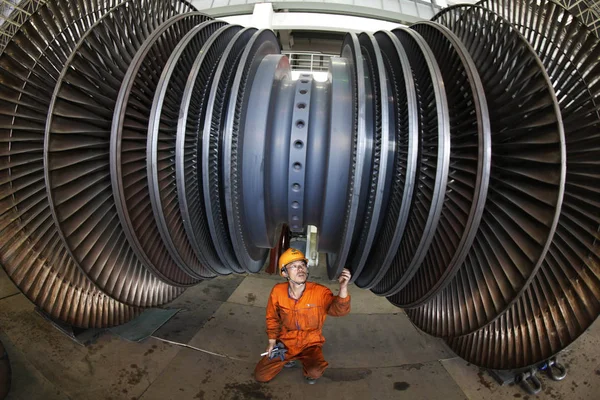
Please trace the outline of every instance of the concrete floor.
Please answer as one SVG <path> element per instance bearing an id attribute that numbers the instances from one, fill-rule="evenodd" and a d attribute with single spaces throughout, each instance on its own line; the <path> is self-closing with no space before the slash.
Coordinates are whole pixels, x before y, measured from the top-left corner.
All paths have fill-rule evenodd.
<path id="1" fill-rule="evenodd" d="M 386 399 L 399 398 L 422 399 L 530 399 L 520 388 L 513 386 L 499 387 L 486 372 L 455 357 L 442 341 L 422 333 L 414 328 L 403 312 L 370 292 L 351 286 L 352 313 L 344 318 L 328 318 L 324 331 L 327 342 L 323 350 L 330 367 L 316 385 L 305 385 L 300 368 L 286 369 L 269 384 L 257 384 L 252 378 L 252 371 L 267 343 L 264 327 L 265 306 L 271 287 L 282 278 L 265 274 L 223 277 L 204 282 L 186 292 L 168 307 L 183 309 L 144 343 L 128 342 L 109 332 L 105 333 L 89 346 L 83 347 L 70 340 L 34 311 L 34 306 L 12 285 L 0 267 L 0 339 L 8 350 L 13 370 L 13 384 L 8 400 L 119 399 L 129 400 L 266 399 Z M 598 399 L 600 391 L 600 323 L 598 320 L 584 335 L 561 355 L 561 361 L 568 366 L 568 377 L 561 383 L 542 378 L 545 390 L 538 398 L 565 399 Z M 160 338 L 227 355 L 221 357 L 164 342 Z M 324 268 L 312 270 L 311 280 L 326 283 Z"/>

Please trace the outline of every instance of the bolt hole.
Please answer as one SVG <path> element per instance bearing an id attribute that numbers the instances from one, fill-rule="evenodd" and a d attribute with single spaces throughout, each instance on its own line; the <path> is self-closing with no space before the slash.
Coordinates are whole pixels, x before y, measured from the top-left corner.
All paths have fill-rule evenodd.
<path id="1" fill-rule="evenodd" d="M 297 106 L 298 109 L 304 109 L 306 108 L 306 104 L 304 103 L 298 103 Z"/>
<path id="2" fill-rule="evenodd" d="M 303 89 L 301 91 L 300 89 L 300 94 L 302 94 L 303 95 L 307 93 L 307 90 Z"/>
<path id="3" fill-rule="evenodd" d="M 305 127 L 305 122 L 302 120 L 298 120 L 296 123 L 297 128 L 302 129 Z"/>
<path id="4" fill-rule="evenodd" d="M 295 191 L 299 191 L 301 187 L 301 185 L 297 183 L 295 183 L 292 185 L 292 189 Z"/>
<path id="5" fill-rule="evenodd" d="M 299 221 L 300 217 L 299 219 L 299 216 L 295 215 L 293 217 L 292 215 L 292 220 L 295 221 Z"/>
<path id="6" fill-rule="evenodd" d="M 291 203 L 292 207 L 292 208 L 297 209 L 298 209 L 300 205 L 299 206 L 299 202 L 295 201 Z"/>
<path id="7" fill-rule="evenodd" d="M 296 140 L 294 143 L 294 147 L 297 149 L 302 149 L 303 147 L 303 142 L 300 140 Z"/>
<path id="8" fill-rule="evenodd" d="M 310 81 L 306 79 L 303 79 L 302 78 L 301 83 L 307 83 Z"/>
<path id="9" fill-rule="evenodd" d="M 302 164 L 298 162 L 294 163 L 293 166 L 294 170 L 298 171 L 302 169 Z"/>

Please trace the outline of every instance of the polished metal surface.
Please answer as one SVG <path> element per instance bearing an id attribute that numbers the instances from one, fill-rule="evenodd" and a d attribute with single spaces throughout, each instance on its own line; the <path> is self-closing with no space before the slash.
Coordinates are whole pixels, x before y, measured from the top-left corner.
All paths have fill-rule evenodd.
<path id="1" fill-rule="evenodd" d="M 232 272 L 219 257 L 210 236 L 202 191 L 203 184 L 202 175 L 199 171 L 199 160 L 202 156 L 202 138 L 198 133 L 202 128 L 207 108 L 207 100 L 214 76 L 213 70 L 228 45 L 242 27 L 229 25 L 215 32 L 205 44 L 203 51 L 198 54 L 190 71 L 187 79 L 182 97 L 177 127 L 176 152 L 175 150 L 176 163 L 175 168 L 177 176 L 176 185 L 178 192 L 179 205 L 185 230 L 191 245 L 201 262 L 217 273 L 223 274 Z"/>
<path id="2" fill-rule="evenodd" d="M 202 175 L 203 186 L 200 191 L 204 196 L 204 200 L 211 237 L 222 263 L 234 272 L 241 273 L 246 270 L 238 263 L 230 234 L 224 201 L 222 176 L 223 172 L 222 157 L 224 143 L 222 137 L 223 133 L 225 109 L 228 105 L 231 89 L 232 78 L 238 65 L 241 56 L 247 44 L 258 30 L 251 28 L 247 28 L 238 32 L 233 38 L 223 53 L 216 69 L 207 103 L 207 108 L 202 135 L 202 148 L 201 159 L 198 163 L 198 173 Z"/>
<path id="3" fill-rule="evenodd" d="M 110 135 L 110 155 L 104 168 L 109 170 L 116 209 L 121 223 L 136 255 L 148 265 L 165 281 L 171 284 L 185 286 L 195 284 L 204 271 L 195 258 L 191 257 L 184 261 L 181 255 L 174 246 L 169 235 L 155 219 L 157 214 L 163 215 L 155 197 L 150 195 L 150 190 L 157 191 L 158 187 L 150 185 L 149 178 L 151 170 L 147 167 L 157 156 L 148 157 L 147 148 L 152 145 L 152 124 L 151 115 L 154 96 L 163 70 L 171 54 L 179 43 L 191 29 L 207 20 L 205 16 L 197 12 L 176 15 L 167 20 L 148 36 L 131 60 L 121 82 L 113 111 Z"/>
<path id="4" fill-rule="evenodd" d="M 445 195 L 440 221 L 430 248 L 414 276 L 402 290 L 388 299 L 399 307 L 414 307 L 430 299 L 436 291 L 463 262 L 472 244 L 482 217 L 488 191 L 492 150 L 489 113 L 485 93 L 474 62 L 465 47 L 451 31 L 441 25 L 430 22 L 414 24 L 411 28 L 420 33 L 428 42 L 440 66 L 448 98 L 450 125 L 450 162 L 448 188 Z"/>
<path id="5" fill-rule="evenodd" d="M 563 198 L 566 161 L 563 125 L 555 93 L 541 62 L 529 44 L 512 25 L 487 9 L 467 6 L 448 8 L 435 18 L 451 29 L 466 45 L 479 72 L 489 104 L 492 145 L 492 161 L 487 199 L 483 216 L 474 241 L 463 265 L 445 282 L 446 286 L 425 304 L 406 311 L 415 323 L 426 332 L 445 337 L 471 333 L 494 320 L 511 306 L 525 290 L 540 267 L 547 252 L 556 228 Z M 481 27 L 478 31 L 482 41 L 472 40 L 473 26 Z"/>
<path id="6" fill-rule="evenodd" d="M 440 68 L 431 49 L 423 37 L 413 29 L 399 28 L 393 31 L 407 52 L 415 78 L 418 95 L 420 99 L 419 122 L 419 147 L 418 154 L 419 160 L 415 191 L 406 228 L 389 270 L 371 290 L 378 295 L 392 295 L 404 287 L 412 278 L 417 271 L 431 244 L 439 222 L 448 180 L 448 174 L 450 150 L 450 126 L 447 96 L 443 88 L 443 79 Z"/>
<path id="7" fill-rule="evenodd" d="M 552 356 L 576 339 L 600 314 L 600 251 L 596 242 L 600 224 L 598 148 L 600 49 L 597 37 L 561 7 L 548 1 L 485 0 L 476 6 L 447 7 L 431 20 L 388 32 L 347 34 L 339 56 L 330 58 L 328 81 L 318 82 L 306 75 L 292 81 L 290 65 L 272 31 L 230 25 L 210 19 L 179 0 L 131 0 L 123 2 L 56 3 L 31 15 L 0 56 L 0 263 L 24 294 L 54 318 L 82 327 L 101 327 L 124 323 L 145 308 L 166 303 L 200 280 L 232 273 L 254 273 L 264 266 L 283 229 L 300 234 L 309 224 L 319 227 L 319 251 L 326 253 L 330 279 L 349 267 L 355 283 L 406 309 L 411 320 L 423 331 L 444 338 L 459 355 L 480 366 L 512 369 L 533 364 Z"/>
<path id="8" fill-rule="evenodd" d="M 417 95 L 417 89 L 408 57 L 404 48 L 397 37 L 389 32 L 377 32 L 375 35 L 386 62 L 386 71 L 391 87 L 389 94 L 392 100 L 390 115 L 394 116 L 388 120 L 394 136 L 389 149 L 394 151 L 387 162 L 393 164 L 393 172 L 389 174 L 390 179 L 386 184 L 386 197 L 381 205 L 387 209 L 387 213 L 381 213 L 380 227 L 367 261 L 362 272 L 355 280 L 356 286 L 370 288 L 381 280 L 388 270 L 397 251 L 400 242 L 404 234 L 412 202 L 417 169 L 419 141 L 419 115 L 420 99 Z"/>
<path id="9" fill-rule="evenodd" d="M 556 232 L 544 261 L 527 290 L 507 311 L 491 324 L 469 335 L 448 339 L 450 346 L 461 356 L 476 363 L 498 368 L 529 365 L 540 359 L 547 358 L 574 340 L 588 328 L 600 313 L 600 267 L 596 245 L 600 206 L 592 199 L 596 197 L 600 186 L 598 165 L 598 135 L 593 127 L 600 117 L 599 86 L 591 83 L 598 75 L 599 40 L 578 21 L 569 22 L 570 14 L 561 7 L 549 1 L 523 1 L 504 0 L 480 3 L 513 23 L 532 45 L 543 63 L 557 93 L 565 131 L 567 166 L 564 200 Z M 555 57 L 561 53 L 565 57 Z"/>
<path id="10" fill-rule="evenodd" d="M 220 197 L 224 200 L 228 227 L 235 255 L 239 263 L 246 272 L 254 273 L 260 271 L 269 257 L 269 249 L 255 245 L 252 240 L 252 236 L 248 232 L 244 207 L 243 189 L 244 185 L 244 137 L 246 121 L 253 117 L 252 106 L 249 102 L 250 90 L 254 77 L 262 61 L 266 56 L 280 53 L 280 47 L 275 34 L 269 30 L 260 30 L 255 32 L 246 45 L 244 51 L 240 56 L 237 70 L 231 81 L 231 95 L 226 112 L 222 141 L 224 148 L 219 156 L 223 158 L 222 173 L 223 192 Z M 248 200 L 253 204 L 253 199 Z"/>
<path id="11" fill-rule="evenodd" d="M 365 118 L 372 123 L 366 125 L 367 142 L 372 144 L 366 148 L 369 153 L 365 155 L 366 162 L 362 172 L 364 182 L 369 182 L 369 185 L 363 185 L 361 195 L 362 203 L 357 217 L 358 221 L 363 221 L 364 227 L 360 230 L 355 229 L 352 245 L 347 263 L 353 272 L 355 278 L 359 276 L 365 266 L 369 252 L 372 246 L 383 209 L 382 203 L 386 194 L 385 187 L 388 177 L 393 171 L 393 152 L 389 150 L 394 144 L 394 130 L 390 128 L 390 97 L 388 93 L 387 76 L 383 60 L 383 56 L 375 37 L 370 34 L 363 33 L 358 37 L 366 67 L 365 72 L 365 80 L 371 84 L 365 87 L 366 103 Z"/>
<path id="12" fill-rule="evenodd" d="M 373 133 L 371 128 L 367 133 L 367 127 L 371 120 L 367 121 L 367 86 L 366 67 L 361 54 L 362 47 L 356 34 L 348 33 L 342 45 L 341 57 L 347 59 L 351 79 L 348 83 L 352 88 L 352 101 L 353 111 L 351 115 L 352 121 L 352 131 L 342 133 L 350 138 L 352 144 L 347 148 L 338 149 L 338 142 L 329 148 L 329 152 L 342 150 L 350 153 L 349 176 L 344 215 L 340 226 L 342 231 L 328 233 L 335 237 L 339 237 L 339 241 L 327 255 L 329 279 L 333 279 L 339 275 L 347 264 L 359 213 L 359 207 L 365 205 L 361 203 L 361 199 L 366 193 L 366 182 L 363 168 L 368 168 L 368 162 L 371 156 L 373 138 L 366 135 Z M 334 171 L 334 179 L 338 172 L 336 167 Z M 333 115 L 333 124 L 338 123 Z M 342 207 L 343 202 L 336 205 Z M 323 236 L 327 236 L 327 232 L 323 232 Z"/>
<path id="13" fill-rule="evenodd" d="M 150 199 L 154 216 L 162 239 L 172 257 L 176 260 L 178 265 L 183 265 L 189 275 L 199 278 L 210 278 L 216 276 L 209 265 L 201 261 L 204 258 L 193 249 L 184 229 L 178 201 L 175 171 L 175 148 L 179 110 L 186 81 L 197 55 L 202 52 L 204 45 L 217 30 L 226 24 L 215 21 L 208 21 L 193 27 L 177 45 L 166 63 L 156 88 L 148 124 L 146 164 Z"/>
<path id="14" fill-rule="evenodd" d="M 43 155 L 45 121 L 54 88 L 64 64 L 83 34 L 116 4 L 109 1 L 86 2 L 87 9 L 79 9 L 75 3 L 68 1 L 56 1 L 52 9 L 60 12 L 59 17 L 53 17 L 54 12 L 45 5 L 24 23 L 0 56 L 0 91 L 1 95 L 0 162 L 0 262 L 12 280 L 28 298 L 53 317 L 74 325 L 89 327 L 111 326 L 126 322 L 140 310 L 109 297 L 79 269 L 63 243 L 53 222 L 45 185 Z M 159 287 L 164 297 L 173 298 L 177 293 L 166 287 Z"/>

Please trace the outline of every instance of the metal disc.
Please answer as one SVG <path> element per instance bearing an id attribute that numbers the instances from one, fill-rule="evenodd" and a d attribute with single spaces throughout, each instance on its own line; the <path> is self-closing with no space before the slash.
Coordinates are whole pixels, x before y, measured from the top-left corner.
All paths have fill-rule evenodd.
<path id="1" fill-rule="evenodd" d="M 44 183 L 43 148 L 45 119 L 55 83 L 66 60 L 82 34 L 107 12 L 113 3 L 90 2 L 84 11 L 72 2 L 56 1 L 51 10 L 45 4 L 24 23 L 0 56 L 0 198 L 0 236 L 5 238 L 0 245 L 0 262 L 13 282 L 18 286 L 25 296 L 52 317 L 80 327 L 101 327 L 121 324 L 136 316 L 140 309 L 124 304 L 107 296 L 78 268 L 60 240 L 52 219 Z M 59 22 L 52 21 L 54 10 L 60 13 Z"/>
<path id="2" fill-rule="evenodd" d="M 413 78 L 409 60 L 403 47 L 398 38 L 390 32 L 382 31 L 376 33 L 375 37 L 379 44 L 386 69 L 388 78 L 391 82 L 391 87 L 388 91 L 393 99 L 389 113 L 389 131 L 395 133 L 395 137 L 390 140 L 390 150 L 394 148 L 393 161 L 393 171 L 388 174 L 391 181 L 386 183 L 386 192 L 388 197 L 381 206 L 386 212 L 381 214 L 383 218 L 382 224 L 374 243 L 370 250 L 368 259 L 363 270 L 354 282 L 357 286 L 368 289 L 372 287 L 381 280 L 389 268 L 400 244 L 409 215 L 417 168 L 419 127 L 418 122 L 419 98 L 416 93 L 415 82 Z"/>
<path id="3" fill-rule="evenodd" d="M 410 318 L 423 330 L 437 336 L 457 336 L 470 333 L 492 322 L 512 305 L 525 290 L 538 270 L 549 247 L 557 225 L 563 197 L 566 167 L 564 133 L 556 96 L 541 62 L 529 45 L 508 23 L 489 11 L 478 7 L 455 7 L 437 15 L 437 20 L 444 23 L 458 36 L 468 49 L 480 73 L 488 102 L 492 132 L 492 164 L 487 202 L 480 227 L 466 260 L 448 286 L 425 305 L 406 311 Z M 479 27 L 476 41 L 473 36 L 473 26 Z"/>
<path id="4" fill-rule="evenodd" d="M 324 156 L 320 157 L 319 151 L 305 155 L 314 159 L 326 159 L 326 162 L 308 165 L 306 170 L 305 181 L 316 195 L 306 196 L 306 200 L 311 202 L 315 206 L 307 207 L 307 211 L 314 208 L 317 204 L 322 204 L 322 209 L 312 217 L 315 225 L 319 226 L 319 251 L 326 253 L 335 253 L 340 245 L 340 240 L 346 214 L 346 206 L 342 206 L 348 202 L 349 188 L 353 180 L 353 160 L 356 155 L 355 147 L 356 119 L 357 112 L 348 112 L 356 109 L 356 81 L 354 63 L 354 57 L 351 53 L 351 57 L 332 57 L 329 61 L 331 98 L 336 100 L 323 105 L 322 108 L 328 110 L 330 117 L 323 123 L 321 132 L 328 132 L 319 148 Z M 271 187 L 285 187 L 285 192 L 279 194 L 279 198 L 288 194 L 288 172 L 285 179 L 273 180 L 278 174 L 271 174 Z M 272 166 L 276 163 L 285 163 L 289 165 L 289 151 L 284 158 L 272 156 L 270 162 Z M 324 171 L 323 178 L 312 178 L 320 172 Z M 312 89 L 313 95 L 319 95 L 315 85 Z M 288 127 L 293 121 L 289 120 L 285 122 Z M 346 46 L 349 52 L 353 51 L 350 46 Z M 309 140 L 315 140 L 312 134 Z M 309 146 L 314 150 L 318 147 Z M 272 191 L 274 196 L 278 192 Z M 319 193 L 322 187 L 323 192 Z"/>
<path id="5" fill-rule="evenodd" d="M 241 162 L 238 167 L 241 174 L 241 190 L 245 199 L 254 199 L 243 203 L 246 234 L 250 237 L 256 247 L 275 248 L 281 235 L 279 231 L 287 219 L 286 214 L 289 208 L 284 207 L 290 205 L 289 188 L 293 189 L 295 185 L 289 186 L 289 175 L 291 171 L 287 168 L 277 168 L 283 163 L 290 164 L 292 158 L 290 152 L 302 150 L 295 147 L 286 152 L 281 149 L 290 147 L 294 133 L 293 127 L 290 135 L 281 135 L 281 132 L 287 132 L 292 124 L 294 107 L 306 113 L 307 103 L 290 104 L 298 95 L 308 99 L 308 93 L 302 93 L 291 79 L 291 71 L 288 58 L 280 54 L 271 54 L 264 57 L 251 80 L 251 85 L 247 86 L 248 96 L 247 103 L 252 105 L 251 112 L 247 113 L 243 122 L 244 132 Z M 266 188 L 277 188 L 277 191 L 271 191 Z"/>
<path id="6" fill-rule="evenodd" d="M 596 234 L 600 221 L 600 205 L 586 200 L 598 197 L 599 175 L 591 166 L 597 163 L 600 138 L 593 127 L 600 119 L 600 108 L 595 101 L 600 92 L 590 84 L 599 77 L 597 55 L 600 50 L 598 39 L 579 22 L 566 23 L 573 18 L 567 11 L 550 1 L 532 2 L 499 1 L 488 6 L 510 21 L 526 37 L 540 57 L 552 81 L 556 92 L 561 94 L 559 100 L 565 130 L 567 169 L 564 199 L 557 229 L 546 257 L 530 286 L 502 316 L 491 324 L 471 334 L 449 340 L 450 347 L 462 357 L 478 365 L 499 369 L 525 367 L 549 358 L 577 339 L 595 320 L 600 312 L 600 251 L 596 242 Z M 559 62 L 552 54 L 570 54 Z"/>
<path id="7" fill-rule="evenodd" d="M 149 119 L 146 155 L 149 194 L 155 219 L 163 242 L 172 258 L 176 259 L 187 268 L 188 274 L 196 278 L 211 278 L 216 276 L 215 272 L 200 259 L 201 255 L 195 252 L 186 234 L 178 203 L 175 170 L 175 145 L 180 106 L 186 82 L 194 61 L 207 41 L 225 23 L 214 21 L 208 21 L 191 29 L 177 45 L 164 67 L 156 88 Z"/>
<path id="8" fill-rule="evenodd" d="M 417 188 L 413 195 L 411 213 L 403 236 L 391 266 L 382 279 L 371 289 L 375 294 L 388 296 L 397 292 L 405 286 L 415 274 L 430 245 L 440 218 L 447 183 L 450 151 L 450 131 L 447 99 L 443 88 L 443 80 L 440 69 L 431 50 L 425 41 L 417 32 L 407 29 L 397 29 L 393 31 L 406 50 L 415 76 L 418 95 L 422 98 L 420 120 L 420 140 L 421 144 Z"/>
<path id="9" fill-rule="evenodd" d="M 256 29 L 246 28 L 237 33 L 223 53 L 216 70 L 207 104 L 206 115 L 202 137 L 202 188 L 211 238 L 221 262 L 232 271 L 238 273 L 244 273 L 245 269 L 238 263 L 231 239 L 224 201 L 221 157 L 223 145 L 222 141 L 223 129 L 225 121 L 225 112 L 231 89 L 232 78 L 237 68 L 241 55 Z"/>
<path id="10" fill-rule="evenodd" d="M 333 279 L 339 276 L 346 265 L 355 228 L 361 191 L 363 167 L 367 148 L 366 122 L 365 117 L 366 110 L 365 87 L 365 74 L 359 42 L 357 35 L 353 33 L 348 33 L 342 46 L 341 57 L 346 58 L 350 69 L 352 78 L 354 112 L 353 110 L 354 124 L 352 134 L 353 139 L 349 181 L 345 210 L 344 222 L 342 226 L 341 239 L 336 251 L 332 253 L 327 253 L 327 267 L 329 279 Z"/>
<path id="11" fill-rule="evenodd" d="M 476 68 L 466 49 L 455 35 L 448 29 L 438 24 L 427 22 L 410 26 L 425 38 L 436 57 L 441 69 L 449 105 L 451 151 L 448 184 L 441 216 L 431 247 L 412 280 L 398 293 L 387 299 L 399 307 L 414 307 L 425 302 L 442 289 L 463 262 L 475 237 L 483 213 L 489 182 L 492 149 L 489 116 L 484 90 Z"/>
<path id="12" fill-rule="evenodd" d="M 235 76 L 231 85 L 229 108 L 226 113 L 227 118 L 224 124 L 223 141 L 223 177 L 224 199 L 231 242 L 237 258 L 241 266 L 248 272 L 254 273 L 259 271 L 264 265 L 269 255 L 269 249 L 257 247 L 252 241 L 252 236 L 248 234 L 247 219 L 244 215 L 244 202 L 253 202 L 252 198 L 244 199 L 242 189 L 243 185 L 242 173 L 245 119 L 247 113 L 252 111 L 248 102 L 250 91 L 249 87 L 263 58 L 270 54 L 279 54 L 281 50 L 277 38 L 271 30 L 261 30 L 256 32 L 248 42 L 239 62 Z M 263 173 L 259 169 L 256 174 Z"/>
<path id="13" fill-rule="evenodd" d="M 176 149 L 175 153 L 178 197 L 180 210 L 185 230 L 191 244 L 200 260 L 216 272 L 220 274 L 231 274 L 231 270 L 223 265 L 211 240 L 204 203 L 204 197 L 201 192 L 202 184 L 201 162 L 202 148 L 202 128 L 206 113 L 208 93 L 213 81 L 214 71 L 225 49 L 235 35 L 242 28 L 239 26 L 228 25 L 215 32 L 206 43 L 194 62 L 186 83 L 182 98 L 177 129 Z"/>
<path id="14" fill-rule="evenodd" d="M 363 33 L 358 36 L 365 66 L 366 88 L 367 101 L 366 118 L 372 122 L 366 125 L 367 139 L 367 146 L 366 153 L 370 153 L 364 163 L 362 174 L 363 183 L 361 198 L 363 202 L 359 207 L 357 219 L 364 222 L 363 229 L 357 230 L 351 248 L 348 265 L 352 275 L 352 283 L 359 277 L 365 265 L 379 225 L 383 201 L 386 194 L 385 187 L 393 167 L 393 145 L 395 130 L 390 128 L 390 104 L 388 92 L 388 80 L 381 51 L 375 37 L 370 34 Z"/>
<path id="15" fill-rule="evenodd" d="M 46 187 L 54 221 L 61 237 L 75 261 L 101 289 L 115 298 L 130 304 L 144 306 L 161 304 L 175 297 L 181 290 L 160 281 L 148 271 L 131 250 L 122 231 L 115 209 L 110 180 L 109 150 L 110 122 L 114 104 L 127 64 L 137 50 L 135 37 L 142 40 L 145 30 L 171 16 L 172 9 L 164 4 L 157 3 L 153 18 L 147 18 L 147 10 L 129 6 L 117 7 L 84 35 L 63 69 L 55 89 L 49 109 L 44 150 Z M 122 48 L 120 52 L 113 52 L 114 48 Z M 99 64 L 106 67 L 96 68 Z"/>
<path id="16" fill-rule="evenodd" d="M 161 73 L 171 53 L 183 37 L 194 27 L 207 20 L 206 16 L 200 13 L 188 13 L 175 16 L 164 23 L 147 38 L 136 53 L 123 77 L 112 119 L 110 146 L 110 165 L 112 189 L 119 218 L 129 242 L 138 257 L 162 279 L 172 284 L 186 286 L 196 283 L 198 279 L 192 277 L 194 271 L 176 254 L 171 254 L 163 241 L 156 222 L 148 185 L 147 154 L 147 139 L 151 108 L 155 91 L 158 85 Z"/>

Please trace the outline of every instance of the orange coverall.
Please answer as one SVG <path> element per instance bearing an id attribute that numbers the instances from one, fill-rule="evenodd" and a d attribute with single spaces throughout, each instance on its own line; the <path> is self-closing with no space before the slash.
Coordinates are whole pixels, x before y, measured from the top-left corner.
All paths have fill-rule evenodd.
<path id="1" fill-rule="evenodd" d="M 285 360 L 278 358 L 271 360 L 265 355 L 255 367 L 255 377 L 257 381 L 267 382 L 274 378 L 282 369 L 287 362 L 297 360 L 302 362 L 304 369 L 304 375 L 314 379 L 319 378 L 329 364 L 324 360 L 321 349 L 325 339 L 322 335 L 322 328 L 327 315 L 336 316 L 344 316 L 350 312 L 350 294 L 345 299 L 334 296 L 329 288 L 313 282 L 307 282 L 306 287 L 300 299 L 296 300 L 290 297 L 288 291 L 288 283 L 278 283 L 271 291 L 266 311 L 267 334 L 269 339 L 276 339 L 284 344 L 287 349 Z"/>

